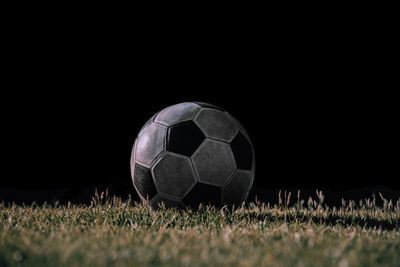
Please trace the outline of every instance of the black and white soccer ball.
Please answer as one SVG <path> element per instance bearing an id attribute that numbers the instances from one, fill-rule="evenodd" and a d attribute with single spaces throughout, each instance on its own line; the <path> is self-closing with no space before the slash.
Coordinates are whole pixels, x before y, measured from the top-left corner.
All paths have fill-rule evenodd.
<path id="1" fill-rule="evenodd" d="M 140 131 L 134 144 L 131 157 L 131 173 L 134 186 L 143 202 L 147 202 L 153 207 L 157 208 L 163 202 L 166 207 L 174 207 L 181 208 L 188 207 L 197 208 L 200 203 L 216 205 L 239 205 L 245 200 L 254 180 L 255 166 L 255 160 L 253 147 L 248 135 L 240 123 L 229 114 L 220 108 L 210 104 L 195 102 L 185 102 L 165 108 L 155 115 L 146 123 Z"/>

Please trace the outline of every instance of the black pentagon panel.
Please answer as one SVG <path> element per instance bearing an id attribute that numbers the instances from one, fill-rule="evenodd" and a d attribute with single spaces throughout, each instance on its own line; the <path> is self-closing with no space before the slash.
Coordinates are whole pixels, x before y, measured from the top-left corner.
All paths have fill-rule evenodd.
<path id="1" fill-rule="evenodd" d="M 174 208 L 183 209 L 185 208 L 184 204 L 180 201 L 178 200 L 174 200 L 166 196 L 163 196 L 159 194 L 157 194 L 152 200 L 151 198 L 150 204 L 153 209 L 160 209 L 163 204 L 165 208 Z"/>
<path id="2" fill-rule="evenodd" d="M 157 193 L 157 191 L 153 182 L 150 170 L 146 167 L 142 166 L 138 164 L 135 164 L 134 171 L 133 181 L 136 189 L 140 194 L 141 195 L 140 197 L 144 200 L 149 200 L 154 197 Z"/>
<path id="3" fill-rule="evenodd" d="M 190 120 L 191 121 L 182 122 L 177 124 L 173 126 L 168 130 L 167 145 L 167 151 L 168 151 L 183 155 L 190 157 L 197 148 L 198 148 L 205 138 L 204 134 L 202 132 L 199 128 L 194 122 Z"/>
<path id="4" fill-rule="evenodd" d="M 191 163 L 190 158 L 180 155 L 172 153 L 167 152 L 155 163 L 152 169 L 153 174 L 156 187 L 158 191 L 164 194 L 169 195 L 176 198 L 182 198 L 193 186 L 196 182 L 196 177 Z"/>
<path id="5" fill-rule="evenodd" d="M 167 131 L 167 128 L 161 125 L 154 123 L 152 123 L 143 129 L 140 135 L 137 140 L 135 156 L 136 161 L 141 164 L 146 166 L 150 166 L 153 161 L 164 151 L 165 147 L 165 139 Z"/>
<path id="6" fill-rule="evenodd" d="M 223 111 L 223 109 L 215 105 L 208 103 L 203 102 L 199 102 L 196 101 L 191 103 L 194 103 L 200 106 L 200 107 L 207 108 L 211 108 Z"/>
<path id="7" fill-rule="evenodd" d="M 238 170 L 229 181 L 222 189 L 222 198 L 223 204 L 234 205 L 240 205 L 244 201 L 245 201 L 248 193 L 252 182 L 252 173 L 249 171 Z"/>
<path id="8" fill-rule="evenodd" d="M 162 124 L 166 126 L 170 126 L 174 124 L 192 119 L 199 108 L 199 106 L 193 103 L 187 102 L 183 102 L 185 103 L 180 103 L 166 108 L 160 112 L 157 116 L 154 121 L 158 123 Z"/>
<path id="9" fill-rule="evenodd" d="M 216 206 L 221 206 L 221 200 L 222 196 L 221 187 L 206 184 L 202 183 L 197 183 L 187 194 L 183 199 L 183 202 L 185 205 L 195 209 L 195 208 L 199 208 L 198 207 L 201 202 L 204 205 L 210 204 Z"/>
<path id="10" fill-rule="evenodd" d="M 207 108 L 203 108 L 195 115 L 194 121 L 204 133 L 206 137 L 208 137 L 226 142 L 230 142 L 234 137 L 238 131 L 238 127 L 234 121 L 224 112 L 214 109 Z"/>
<path id="11" fill-rule="evenodd" d="M 230 145 L 235 158 L 236 164 L 238 169 L 248 170 L 252 170 L 253 162 L 253 149 L 251 144 L 247 138 L 239 131 L 238 133 L 233 140 Z"/>

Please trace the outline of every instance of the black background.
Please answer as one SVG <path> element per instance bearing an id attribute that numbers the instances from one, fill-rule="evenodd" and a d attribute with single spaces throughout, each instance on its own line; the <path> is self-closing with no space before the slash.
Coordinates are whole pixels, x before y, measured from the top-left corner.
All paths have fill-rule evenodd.
<path id="1" fill-rule="evenodd" d="M 153 114 L 170 105 L 185 101 L 198 101 L 209 102 L 224 108 L 239 120 L 247 130 L 255 148 L 257 164 L 255 186 L 266 189 L 293 188 L 324 188 L 335 192 L 370 186 L 381 185 L 400 191 L 398 179 L 398 97 L 391 91 L 396 74 L 392 66 L 394 56 L 391 52 L 394 44 L 390 33 L 369 28 L 354 30 L 338 25 L 339 29 L 329 26 L 303 28 L 292 25 L 253 30 L 249 29 L 209 32 L 183 30 L 174 32 L 159 25 L 148 30 L 135 27 L 84 27 L 59 24 L 45 27 L 20 26 L 18 38 L 9 38 L 7 72 L 10 80 L 2 85 L 8 91 L 2 96 L 3 152 L 7 159 L 0 186 L 32 190 L 106 186 L 118 192 L 135 194 L 131 181 L 129 165 L 131 149 L 138 130 Z"/>

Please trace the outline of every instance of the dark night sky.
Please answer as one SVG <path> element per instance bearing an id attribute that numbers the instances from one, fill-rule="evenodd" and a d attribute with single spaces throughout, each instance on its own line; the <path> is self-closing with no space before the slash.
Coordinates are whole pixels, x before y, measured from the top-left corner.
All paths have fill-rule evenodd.
<path id="1" fill-rule="evenodd" d="M 157 88 L 166 87 L 160 92 L 143 83 L 134 84 L 134 79 L 128 79 L 130 87 L 123 92 L 116 89 L 93 90 L 84 93 L 66 88 L 55 93 L 35 92 L 21 102 L 22 112 L 10 118 L 12 139 L 11 156 L 16 164 L 10 180 L 1 180 L 4 185 L 41 188 L 58 187 L 79 187 L 85 185 L 130 183 L 129 162 L 131 148 L 135 137 L 144 122 L 158 111 L 167 106 L 184 101 L 199 100 L 213 103 L 224 108 L 240 120 L 248 131 L 256 151 L 257 167 L 255 184 L 266 188 L 293 187 L 324 187 L 334 190 L 346 189 L 377 184 L 398 186 L 394 179 L 398 174 L 396 161 L 393 156 L 398 147 L 397 139 L 398 131 L 395 125 L 395 107 L 390 96 L 368 93 L 361 90 L 356 92 L 329 88 L 312 91 L 305 90 L 308 77 L 303 77 L 297 90 L 286 90 L 267 83 L 256 85 L 243 80 L 226 82 L 222 90 L 219 85 L 203 90 L 204 84 L 190 87 L 189 82 L 182 87 L 182 93 L 174 93 L 173 77 L 158 84 Z M 120 87 L 111 79 L 104 82 L 92 82 L 98 87 Z M 18 102 L 19 95 L 13 100 Z"/>
<path id="2" fill-rule="evenodd" d="M 144 122 L 162 108 L 179 102 L 197 100 L 219 105 L 239 119 L 248 131 L 255 147 L 257 163 L 255 185 L 264 188 L 296 187 L 303 188 L 326 188 L 337 191 L 373 185 L 382 185 L 399 190 L 398 150 L 398 103 L 393 94 L 389 93 L 393 71 L 385 64 L 386 50 L 364 43 L 366 36 L 352 36 L 346 33 L 329 41 L 328 35 L 301 35 L 301 40 L 292 35 L 286 38 L 270 38 L 266 42 L 248 33 L 246 42 L 231 42 L 223 40 L 211 43 L 192 40 L 177 44 L 168 39 L 129 38 L 118 32 L 109 32 L 87 36 L 79 32 L 71 38 L 56 34 L 49 39 L 47 35 L 27 35 L 25 42 L 18 42 L 13 49 L 15 57 L 8 68 L 13 82 L 7 85 L 10 92 L 3 96 L 2 124 L 5 135 L 3 146 L 7 161 L 0 186 L 36 189 L 95 186 L 104 185 L 127 191 L 132 190 L 129 166 L 130 152 L 136 135 Z M 43 40 L 52 40 L 43 46 Z"/>

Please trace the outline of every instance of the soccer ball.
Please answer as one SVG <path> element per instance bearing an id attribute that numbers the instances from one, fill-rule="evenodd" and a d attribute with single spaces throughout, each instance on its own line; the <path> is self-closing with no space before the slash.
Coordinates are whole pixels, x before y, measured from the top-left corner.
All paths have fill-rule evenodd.
<path id="1" fill-rule="evenodd" d="M 255 162 L 253 146 L 246 132 L 239 122 L 221 108 L 206 103 L 194 102 L 185 102 L 165 108 L 155 115 L 146 123 L 140 131 L 133 146 L 131 157 L 131 173 L 134 186 L 142 201 L 156 208 L 160 207 L 162 202 L 167 207 L 183 208 L 188 207 L 197 208 L 200 203 L 216 205 L 239 205 L 245 200 L 254 180 Z"/>

